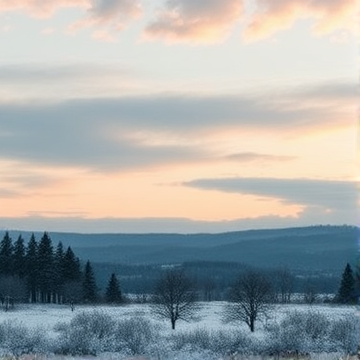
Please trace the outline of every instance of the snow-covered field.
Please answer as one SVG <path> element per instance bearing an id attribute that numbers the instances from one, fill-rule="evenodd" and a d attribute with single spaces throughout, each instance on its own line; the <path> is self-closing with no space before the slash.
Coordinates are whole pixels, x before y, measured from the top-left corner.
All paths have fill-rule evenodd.
<path id="1" fill-rule="evenodd" d="M 60 322 L 69 322 L 80 312 L 93 312 L 94 310 L 103 312 L 109 315 L 116 320 L 120 320 L 130 318 L 135 316 L 144 317 L 160 326 L 161 330 L 165 332 L 171 331 L 170 322 L 164 319 L 159 319 L 153 315 L 148 304 L 133 304 L 117 306 L 88 306 L 84 305 L 75 307 L 75 311 L 72 312 L 70 306 L 66 305 L 35 305 L 17 305 L 14 310 L 0 313 L 0 321 L 9 320 L 14 321 L 19 321 L 32 328 L 38 327 L 45 328 L 49 333 L 54 332 L 54 326 Z M 232 324 L 224 324 L 222 321 L 222 311 L 226 302 L 203 302 L 196 320 L 192 322 L 186 322 L 179 320 L 176 324 L 176 331 L 191 330 L 198 328 L 215 329 L 213 330 L 226 329 L 248 329 L 244 323 Z M 319 305 L 318 304 L 312 305 L 292 304 L 290 305 L 275 305 L 273 310 L 269 313 L 269 317 L 267 321 L 278 320 L 282 318 L 288 313 L 294 311 L 306 312 L 309 311 L 325 314 L 332 318 L 339 318 L 349 315 L 356 317 L 360 317 L 360 308 L 353 306 Z M 256 324 L 260 333 L 264 324 L 264 320 Z"/>
<path id="2" fill-rule="evenodd" d="M 120 306 L 77 306 L 73 312 L 68 305 L 19 305 L 13 310 L 6 312 L 0 312 L 0 323 L 6 322 L 12 324 L 20 323 L 34 331 L 38 329 L 45 330 L 45 335 L 55 341 L 58 336 L 59 323 L 69 324 L 74 317 L 81 313 L 93 313 L 94 311 L 109 315 L 114 321 L 122 321 L 127 319 L 140 318 L 157 328 L 159 338 L 165 339 L 162 344 L 166 349 L 166 339 L 175 334 L 182 334 L 200 331 L 223 331 L 229 334 L 235 334 L 242 332 L 261 341 L 265 336 L 267 325 L 273 323 L 278 323 L 290 313 L 296 311 L 305 313 L 310 311 L 314 313 L 324 314 L 330 319 L 337 319 L 350 318 L 356 319 L 360 317 L 360 310 L 353 306 L 313 305 L 276 305 L 266 320 L 256 323 L 256 331 L 251 335 L 245 323 L 230 324 L 222 323 L 222 311 L 224 306 L 224 302 L 212 302 L 210 303 L 203 303 L 197 320 L 189 323 L 180 321 L 176 322 L 176 330 L 171 330 L 170 321 L 156 318 L 152 313 L 149 304 L 132 304 Z M 110 360 L 135 359 L 148 359 L 161 360 L 165 359 L 182 360 L 209 360 L 220 359 L 204 352 L 194 353 L 190 351 L 174 353 L 173 357 L 141 357 L 136 358 L 129 355 L 104 353 L 97 356 Z M 342 354 L 318 354 L 312 356 L 313 359 L 326 360 L 339 360 Z M 241 355 L 237 357 L 229 357 L 221 359 L 259 359 L 261 358 Z M 67 360 L 75 357 L 48 355 L 49 358 Z M 77 359 L 90 359 L 92 356 L 83 356 Z M 43 359 L 45 356 L 38 356 L 37 359 Z"/>

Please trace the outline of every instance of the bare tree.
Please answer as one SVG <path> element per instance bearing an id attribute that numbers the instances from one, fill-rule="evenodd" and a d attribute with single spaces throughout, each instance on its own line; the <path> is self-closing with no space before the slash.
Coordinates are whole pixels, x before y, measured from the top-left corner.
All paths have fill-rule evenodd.
<path id="1" fill-rule="evenodd" d="M 195 313 L 199 310 L 199 305 L 196 301 L 196 293 L 194 289 L 192 281 L 187 277 L 183 271 L 179 270 L 167 270 L 156 284 L 152 307 L 153 312 L 158 316 L 163 318 L 170 319 L 172 328 L 175 329 L 176 320 L 190 321 L 195 319 Z"/>
<path id="2" fill-rule="evenodd" d="M 252 270 L 248 270 L 241 274 L 231 289 L 229 298 L 230 302 L 225 306 L 224 315 L 224 320 L 228 322 L 237 321 L 245 322 L 249 327 L 252 333 L 255 329 L 255 321 L 261 317 L 266 315 L 270 309 L 271 289 L 271 283 L 267 276 L 258 271 Z"/>

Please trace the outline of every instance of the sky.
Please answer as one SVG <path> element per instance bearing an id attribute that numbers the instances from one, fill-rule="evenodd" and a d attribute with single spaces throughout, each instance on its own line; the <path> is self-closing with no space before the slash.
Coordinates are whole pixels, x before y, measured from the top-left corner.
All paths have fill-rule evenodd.
<path id="1" fill-rule="evenodd" d="M 358 183 L 360 179 L 358 157 L 359 81 L 359 4 L 355 0 L 0 0 L 0 229 L 81 232 L 175 232 L 188 233 L 333 224 L 358 225 Z"/>

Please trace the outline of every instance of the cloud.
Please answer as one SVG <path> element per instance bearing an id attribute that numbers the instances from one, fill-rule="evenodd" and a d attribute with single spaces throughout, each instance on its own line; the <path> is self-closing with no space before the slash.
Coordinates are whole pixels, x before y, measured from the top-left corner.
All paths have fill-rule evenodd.
<path id="1" fill-rule="evenodd" d="M 80 29 L 88 27 L 102 28 L 106 27 L 106 35 L 109 36 L 112 31 L 118 32 L 123 29 L 128 22 L 137 18 L 142 14 L 142 8 L 139 0 L 135 0 L 8 0 L 0 2 L 0 13 L 19 10 L 23 11 L 35 17 L 46 18 L 50 17 L 62 8 L 76 7 L 87 11 L 87 13 L 85 17 L 69 25 L 69 31 L 74 32 Z M 105 35 L 105 29 L 101 33 L 99 30 L 94 32 L 94 37 L 103 38 Z"/>
<path id="2" fill-rule="evenodd" d="M 218 41 L 228 34 L 235 22 L 238 20 L 243 9 L 243 5 L 241 0 L 167 0 L 164 9 L 160 11 L 156 20 L 150 23 L 145 30 L 145 35 L 149 38 L 162 38 L 170 42 L 185 42 L 189 41 L 204 42 L 209 42 Z"/>
<path id="3" fill-rule="evenodd" d="M 358 224 L 356 216 L 348 213 L 341 217 L 337 214 L 326 213 L 316 208 L 307 208 L 296 216 L 280 216 L 272 215 L 253 218 L 213 221 L 201 221 L 184 218 L 115 218 L 88 218 L 82 215 L 64 216 L 54 213 L 31 214 L 25 217 L 0 217 L 0 229 L 6 230 L 41 231 L 50 231 L 55 232 L 59 231 L 85 233 L 183 233 L 187 234 L 192 233 L 215 233 L 244 230 L 257 229 L 274 229 L 314 225 L 319 224 L 328 225 L 326 224 L 341 225 L 345 224 L 354 225 Z"/>
<path id="4" fill-rule="evenodd" d="M 278 103 L 273 95 L 270 104 L 264 96 L 211 96 L 205 97 L 177 95 L 161 95 L 96 99 L 90 98 L 43 104 L 39 102 L 3 102 L 0 107 L 0 154 L 3 159 L 47 164 L 81 166 L 85 168 L 108 170 L 120 170 L 178 162 L 201 161 L 210 156 L 220 157 L 201 144 L 189 145 L 189 137 L 196 137 L 221 130 L 238 130 L 255 131 L 259 134 L 273 132 L 279 134 L 291 134 L 297 137 L 306 136 L 309 132 L 354 125 L 350 116 L 344 116 L 344 110 L 337 101 L 334 105 L 333 94 L 325 91 L 322 97 L 330 99 L 316 108 L 303 99 L 305 95 L 301 93 L 301 102 L 294 94 L 283 105 L 283 96 L 279 97 Z M 231 155 L 228 159 L 236 161 L 287 161 L 290 157 L 258 153 L 245 152 Z M 37 78 L 37 72 L 27 74 L 29 80 Z M 48 80 L 55 76 L 44 73 L 43 77 Z M 6 78 L 6 74 L 0 71 L 0 77 Z M 10 72 L 10 78 L 18 75 Z M 66 70 L 67 76 L 72 74 Z M 172 137 L 177 140 L 168 141 Z"/>
<path id="5" fill-rule="evenodd" d="M 38 98 L 52 98 L 58 100 L 64 98 L 91 96 L 100 97 L 115 93 L 119 94 L 133 92 L 139 85 L 140 72 L 136 71 L 130 66 L 110 63 L 96 64 L 88 62 L 58 63 L 48 64 L 40 62 L 38 63 L 20 64 L 4 64 L 0 65 L 0 83 L 4 86 L 0 87 L 0 98 L 16 100 L 14 99 Z"/>
<path id="6" fill-rule="evenodd" d="M 0 64 L 0 81 L 2 84 L 6 83 L 7 85 L 16 84 L 22 84 L 26 86 L 36 83 L 51 83 L 52 85 L 56 82 L 67 82 L 71 80 L 82 81 L 89 79 L 96 79 L 98 80 L 117 77 L 128 78 L 132 76 L 133 72 L 131 68 L 123 66 L 108 64 L 75 63 L 55 64 L 50 65 L 45 63 L 35 63 L 31 64 Z"/>
<path id="7" fill-rule="evenodd" d="M 40 174 L 39 171 L 34 170 L 27 168 L 21 166 L 25 164 L 18 163 L 16 169 L 14 165 L 14 174 L 10 174 L 5 171 L 0 172 L 1 176 L 0 189 L 0 199 L 4 193 L 5 195 L 7 189 L 9 192 L 9 197 L 13 196 L 14 197 L 22 196 L 26 192 L 32 191 L 39 188 L 44 187 L 48 185 L 53 184 L 59 180 L 59 176 L 46 174 Z"/>
<path id="8" fill-rule="evenodd" d="M 298 93 L 289 91 L 287 96 L 273 94 L 270 100 L 266 96 L 256 95 L 206 96 L 202 97 L 188 94 L 157 95 L 111 98 L 86 98 L 45 104 L 41 101 L 23 102 L 3 102 L 0 107 L 0 154 L 3 159 L 39 164 L 79 166 L 88 169 L 99 169 L 113 171 L 153 166 L 159 166 L 174 162 L 178 163 L 219 159 L 225 155 L 214 152 L 205 144 L 196 142 L 190 143 L 188 139 L 197 139 L 203 135 L 220 131 L 255 131 L 257 135 L 273 133 L 282 136 L 290 134 L 299 138 L 312 132 L 330 130 L 354 126 L 354 119 L 347 113 L 349 98 L 353 99 L 351 91 L 335 102 L 334 95 L 342 89 L 322 90 L 320 85 L 308 89 L 308 95 L 303 89 Z M 243 152 L 228 155 L 227 160 L 240 161 L 285 161 L 293 159 L 288 156 L 250 152 Z M 39 70 L 30 71 L 19 76 L 15 68 L 10 71 L 0 70 L 0 78 L 2 82 L 25 79 L 31 84 L 39 75 Z M 65 68 L 56 75 L 47 71 L 41 73 L 38 81 L 52 82 L 56 77 L 72 76 L 72 69 Z M 315 91 L 323 100 L 320 105 L 314 106 L 311 102 Z"/>
<path id="9" fill-rule="evenodd" d="M 103 130 L 107 120 L 88 121 L 84 117 L 78 122 L 76 112 L 69 112 L 70 118 L 54 118 L 56 112 L 45 111 L 41 119 L 28 118 L 35 114 L 28 114 L 24 120 L 17 118 L 17 121 L 8 122 L 6 127 L 1 125 L 3 136 L 0 129 L 0 152 L 3 159 L 44 165 L 49 166 L 80 167 L 87 169 L 107 171 L 115 171 L 167 164 L 167 163 L 189 161 L 194 158 L 201 157 L 201 151 L 187 146 L 175 145 L 149 145 L 133 139 L 129 139 L 122 135 L 121 126 L 115 128 L 108 123 L 115 133 L 108 132 Z"/>
<path id="10" fill-rule="evenodd" d="M 340 29 L 354 30 L 356 15 L 357 4 L 356 0 L 311 0 L 307 1 L 301 0 L 256 0 L 256 9 L 250 17 L 248 25 L 245 30 L 243 35 L 246 40 L 258 40 L 269 36 L 280 30 L 289 28 L 299 19 L 304 19 L 309 18 L 314 19 L 314 25 L 313 29 L 315 33 L 320 35 L 327 34 Z"/>
<path id="11" fill-rule="evenodd" d="M 71 7 L 77 7 L 84 8 L 88 6 L 88 0 L 45 0 L 47 1 L 39 0 L 6 0 L 0 2 L 0 13 L 5 12 L 17 10 L 22 10 L 28 13 L 33 16 L 42 18 L 51 16 L 58 10 L 62 8 Z"/>
<path id="12" fill-rule="evenodd" d="M 337 81 L 330 81 L 315 85 L 311 87 L 307 86 L 299 87 L 289 92 L 291 96 L 307 98 L 316 98 L 316 100 L 323 99 L 347 99 L 353 101 L 358 100 L 358 85 L 356 81 L 351 82 L 347 82 L 339 80 Z"/>
<path id="13" fill-rule="evenodd" d="M 149 23 L 145 30 L 145 35 L 150 38 L 156 38 L 163 39 L 169 42 L 209 42 L 221 40 L 228 35 L 236 22 L 244 22 L 243 37 L 246 41 L 259 40 L 268 37 L 281 30 L 291 28 L 296 21 L 302 19 L 313 19 L 313 32 L 318 35 L 329 34 L 337 30 L 347 30 L 355 33 L 357 26 L 357 0 L 231 0 L 167 0 L 155 20 Z"/>
<path id="14" fill-rule="evenodd" d="M 244 152 L 242 153 L 236 153 L 226 156 L 226 159 L 234 161 L 243 162 L 281 162 L 290 161 L 295 159 L 297 158 L 293 156 L 264 154 L 251 152 Z"/>
<path id="15" fill-rule="evenodd" d="M 122 30 L 128 23 L 130 21 L 137 19 L 142 13 L 142 7 L 139 0 L 90 0 L 90 6 L 87 12 L 87 16 L 84 18 L 77 21 L 69 26 L 69 32 L 75 32 L 83 28 L 97 28 L 93 33 L 93 37 L 100 40 L 111 41 L 116 39 L 113 34 L 115 34 Z"/>
<path id="16" fill-rule="evenodd" d="M 274 198 L 286 204 L 295 204 L 313 207 L 319 207 L 329 212 L 334 211 L 341 211 L 345 209 L 355 212 L 357 199 L 357 183 L 354 181 L 339 181 L 325 180 L 303 179 L 254 178 L 221 178 L 219 179 L 199 179 L 183 183 L 183 185 L 199 189 L 208 190 L 216 190 L 224 192 L 252 195 L 260 197 Z"/>

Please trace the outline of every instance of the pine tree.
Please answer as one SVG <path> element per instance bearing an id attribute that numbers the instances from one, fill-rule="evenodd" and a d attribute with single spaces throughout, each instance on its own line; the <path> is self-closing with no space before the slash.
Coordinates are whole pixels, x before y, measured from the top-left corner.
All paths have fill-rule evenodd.
<path id="1" fill-rule="evenodd" d="M 13 249 L 12 240 L 7 230 L 0 244 L 0 275 L 5 275 L 7 276 L 12 275 L 13 265 Z"/>
<path id="2" fill-rule="evenodd" d="M 38 276 L 39 272 L 38 265 L 38 245 L 35 238 L 34 234 L 32 234 L 26 249 L 25 262 L 27 285 L 29 293 L 29 302 L 38 302 L 37 296 L 38 288 Z"/>
<path id="3" fill-rule="evenodd" d="M 94 274 L 90 261 L 87 261 L 85 268 L 84 274 L 83 287 L 82 285 L 83 291 L 83 301 L 89 303 L 91 303 L 96 302 L 97 298 L 97 288 Z"/>
<path id="4" fill-rule="evenodd" d="M 355 292 L 356 296 L 360 297 L 360 258 L 357 262 L 354 276 L 355 284 Z"/>
<path id="5" fill-rule="evenodd" d="M 122 301 L 122 296 L 118 279 L 116 277 L 115 273 L 112 273 L 106 290 L 105 297 L 106 302 L 111 303 L 121 303 Z"/>
<path id="6" fill-rule="evenodd" d="M 353 274 L 353 272 L 349 263 L 347 263 L 343 273 L 341 283 L 339 288 L 337 297 L 337 301 L 344 304 L 353 303 L 355 300 L 355 280 Z"/>
<path id="7" fill-rule="evenodd" d="M 61 302 L 61 300 L 60 296 L 62 292 L 64 283 L 63 272 L 63 264 L 64 254 L 63 245 L 61 241 L 57 244 L 56 250 L 54 256 L 54 266 L 55 270 L 54 279 L 55 301 L 57 303 Z"/>
<path id="8" fill-rule="evenodd" d="M 63 257 L 62 274 L 63 277 L 66 282 L 79 280 L 81 277 L 81 272 L 79 259 L 76 257 L 70 246 L 69 246 L 66 251 Z"/>
<path id="9" fill-rule="evenodd" d="M 56 274 L 54 257 L 53 248 L 50 236 L 45 232 L 40 241 L 38 248 L 38 268 L 39 272 L 38 275 L 39 289 L 41 293 L 42 302 L 53 302 L 53 297 L 55 290 L 56 278 Z"/>
<path id="10" fill-rule="evenodd" d="M 62 276 L 63 270 L 63 269 L 64 251 L 62 242 L 60 241 L 57 246 L 55 253 L 55 257 L 54 259 L 55 265 L 57 272 L 61 274 Z"/>
<path id="11" fill-rule="evenodd" d="M 24 278 L 26 271 L 24 266 L 25 262 L 25 249 L 24 240 L 20 234 L 17 240 L 14 245 L 13 254 L 13 274 L 19 277 L 20 278 Z"/>

